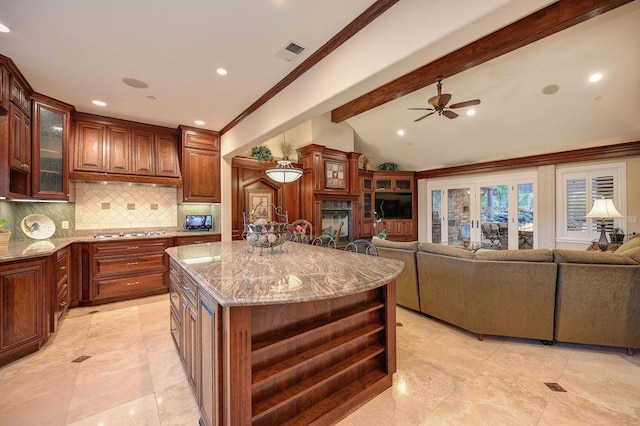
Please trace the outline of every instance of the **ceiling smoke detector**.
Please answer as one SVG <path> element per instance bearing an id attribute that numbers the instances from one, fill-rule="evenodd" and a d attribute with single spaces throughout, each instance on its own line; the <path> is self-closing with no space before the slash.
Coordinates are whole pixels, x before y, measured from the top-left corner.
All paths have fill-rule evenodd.
<path id="1" fill-rule="evenodd" d="M 286 45 L 279 51 L 275 55 L 275 57 L 291 63 L 297 61 L 300 55 L 306 48 L 292 41 L 291 41 Z"/>

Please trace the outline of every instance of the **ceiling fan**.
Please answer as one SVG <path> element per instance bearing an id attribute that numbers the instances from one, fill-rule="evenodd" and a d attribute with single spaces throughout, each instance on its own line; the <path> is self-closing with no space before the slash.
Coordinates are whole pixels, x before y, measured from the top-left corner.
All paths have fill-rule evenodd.
<path id="1" fill-rule="evenodd" d="M 443 115 L 450 119 L 453 119 L 459 116 L 456 112 L 450 110 L 450 109 L 461 108 L 479 104 L 481 101 L 477 99 L 456 103 L 447 107 L 446 105 L 451 99 L 452 95 L 446 93 L 442 94 L 442 81 L 443 77 L 441 75 L 436 79 L 437 83 L 437 95 L 430 98 L 428 102 L 433 108 L 407 108 L 410 110 L 415 110 L 432 111 L 418 118 L 414 122 L 419 121 L 436 113 L 439 115 Z"/>

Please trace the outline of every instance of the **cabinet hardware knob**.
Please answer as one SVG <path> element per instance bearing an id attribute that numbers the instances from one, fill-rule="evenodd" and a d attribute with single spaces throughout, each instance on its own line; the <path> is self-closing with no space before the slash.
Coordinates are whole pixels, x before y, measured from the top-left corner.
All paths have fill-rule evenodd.
<path id="1" fill-rule="evenodd" d="M 63 301 L 58 304 L 62 307 L 63 307 L 67 305 L 67 301 Z"/>
<path id="2" fill-rule="evenodd" d="M 186 302 L 183 302 L 182 304 L 183 308 L 185 308 L 186 310 L 187 306 L 188 306 Z"/>
<path id="3" fill-rule="evenodd" d="M 66 266 L 60 266 L 59 269 L 62 270 L 66 270 Z"/>
<path id="4" fill-rule="evenodd" d="M 140 262 L 135 261 L 137 262 L 127 262 L 127 266 L 134 265 L 136 265 Z"/>
<path id="5" fill-rule="evenodd" d="M 127 286 L 132 286 L 137 285 L 140 283 L 137 281 L 133 282 L 129 282 L 128 281 Z"/>
<path id="6" fill-rule="evenodd" d="M 129 246 L 128 245 L 127 250 L 135 249 L 137 249 L 140 247 L 136 246 Z"/>
<path id="7" fill-rule="evenodd" d="M 189 291 L 191 291 L 191 288 L 188 286 L 182 286 L 183 289 Z"/>
<path id="8" fill-rule="evenodd" d="M 196 244 L 205 242 L 202 240 L 196 240 L 195 242 Z"/>

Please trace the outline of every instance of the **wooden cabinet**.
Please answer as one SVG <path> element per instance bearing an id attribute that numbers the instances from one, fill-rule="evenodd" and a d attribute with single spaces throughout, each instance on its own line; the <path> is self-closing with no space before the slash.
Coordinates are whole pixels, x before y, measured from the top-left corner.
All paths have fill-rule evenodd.
<path id="1" fill-rule="evenodd" d="M 81 113 L 77 113 L 75 123 L 76 135 L 74 149 L 73 169 L 69 175 L 74 179 L 97 180 L 108 180 L 175 185 L 180 184 L 180 173 L 176 131 L 172 129 Z"/>
<path id="2" fill-rule="evenodd" d="M 89 243 L 83 244 L 82 252 L 83 260 L 82 265 L 83 287 L 81 304 L 87 305 L 128 299 L 166 292 L 168 288 L 168 260 L 164 250 L 170 246 L 171 239 L 162 238 L 158 239 L 135 239 L 124 241 Z"/>
<path id="3" fill-rule="evenodd" d="M 33 98 L 32 147 L 32 189 L 31 194 L 33 198 L 44 199 L 69 200 L 69 188 L 67 152 L 69 144 L 70 124 L 70 115 L 73 107 L 40 94 L 34 94 Z"/>
<path id="4" fill-rule="evenodd" d="M 414 172 L 393 172 L 379 171 L 375 173 L 374 181 L 375 185 L 374 189 L 377 192 L 382 192 L 386 191 L 391 192 L 412 192 L 414 187 L 413 180 L 414 182 Z"/>
<path id="5" fill-rule="evenodd" d="M 12 102 L 9 107 L 9 155 L 10 167 L 20 171 L 28 173 L 31 167 L 31 147 L 30 116 L 14 104 Z"/>
<path id="6" fill-rule="evenodd" d="M 208 234 L 204 235 L 200 234 L 201 235 L 183 236 L 179 236 L 175 237 L 175 244 L 176 246 L 196 244 L 206 243 L 213 242 L 217 242 L 221 241 L 221 234 Z"/>
<path id="7" fill-rule="evenodd" d="M 198 202 L 217 203 L 221 201 L 220 184 L 220 166 L 219 133 L 185 126 L 180 126 L 181 134 L 181 155 L 180 162 L 182 170 L 183 186 L 179 194 L 179 202 Z"/>
<path id="8" fill-rule="evenodd" d="M 357 238 L 370 238 L 373 232 L 374 210 L 373 172 L 363 170 L 359 170 L 358 175 L 360 190 L 360 197 L 358 205 L 358 211 L 356 215 L 359 222 L 358 225 Z"/>
<path id="9" fill-rule="evenodd" d="M 75 129 L 76 138 L 74 146 L 73 171 L 100 172 L 105 172 L 106 168 L 104 155 L 105 151 L 106 137 L 107 129 L 106 125 L 96 123 L 88 121 L 76 120 Z"/>
<path id="10" fill-rule="evenodd" d="M 158 176 L 179 178 L 181 175 L 179 166 L 178 145 L 176 136 L 172 135 L 155 135 L 155 175 Z"/>
<path id="11" fill-rule="evenodd" d="M 46 302 L 45 259 L 39 259 L 0 265 L 0 365 L 5 364 L 26 354 L 38 350 L 48 335 L 47 330 L 46 311 L 45 300 Z"/>
<path id="12" fill-rule="evenodd" d="M 29 116 L 31 109 L 31 96 L 32 90 L 29 88 L 27 88 L 25 83 L 21 82 L 19 78 L 14 74 L 10 80 L 11 84 L 10 95 L 10 101 L 16 105 L 28 116 Z"/>
<path id="13" fill-rule="evenodd" d="M 198 353 L 200 366 L 198 399 L 201 414 L 205 425 L 220 425 L 221 411 L 220 397 L 222 393 L 221 383 L 219 376 L 219 363 L 221 358 L 219 338 L 222 334 L 219 307 L 215 300 L 202 291 L 199 295 L 198 332 L 198 339 L 199 349 Z"/>
<path id="14" fill-rule="evenodd" d="M 50 320 L 50 331 L 56 331 L 65 314 L 68 310 L 70 304 L 71 284 L 70 280 L 71 262 L 70 247 L 66 247 L 55 253 L 55 283 L 52 301 L 53 302 L 52 313 Z"/>

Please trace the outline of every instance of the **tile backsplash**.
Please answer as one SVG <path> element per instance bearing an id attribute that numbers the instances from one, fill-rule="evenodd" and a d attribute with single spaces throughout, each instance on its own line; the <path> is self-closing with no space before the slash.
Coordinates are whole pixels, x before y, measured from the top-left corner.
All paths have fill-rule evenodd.
<path id="1" fill-rule="evenodd" d="M 134 228 L 168 228 L 177 226 L 177 187 L 164 187 L 137 185 L 125 183 L 80 182 L 76 184 L 75 211 L 75 226 L 77 230 L 92 230 Z"/>

